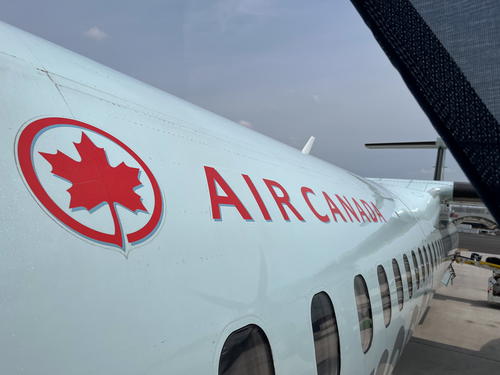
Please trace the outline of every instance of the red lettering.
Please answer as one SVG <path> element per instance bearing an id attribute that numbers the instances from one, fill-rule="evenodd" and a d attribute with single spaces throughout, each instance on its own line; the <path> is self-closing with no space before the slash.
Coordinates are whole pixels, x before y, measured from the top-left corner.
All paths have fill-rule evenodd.
<path id="1" fill-rule="evenodd" d="M 326 215 L 322 215 L 318 213 L 310 201 L 310 200 L 307 194 L 311 194 L 315 195 L 314 191 L 311 189 L 307 187 L 302 187 L 301 190 L 304 199 L 311 210 L 316 217 L 321 221 L 326 223 L 330 221 L 329 217 Z"/>
<path id="2" fill-rule="evenodd" d="M 385 222 L 387 222 L 385 218 L 372 201 L 371 204 L 378 217 L 382 219 Z"/>
<path id="3" fill-rule="evenodd" d="M 204 166 L 210 196 L 213 219 L 220 220 L 221 218 L 220 205 L 230 205 L 234 206 L 245 220 L 252 220 L 251 216 L 237 196 L 219 173 L 214 168 L 205 166 Z M 226 195 L 219 195 L 218 196 L 216 182 Z"/>
<path id="4" fill-rule="evenodd" d="M 346 218 L 344 216 L 337 206 L 333 201 L 327 194 L 326 192 L 323 192 L 323 195 L 325 198 L 329 207 L 335 222 L 337 222 L 336 214 L 337 216 L 337 214 L 341 216 L 342 220 L 345 222 L 347 222 Z"/>
<path id="5" fill-rule="evenodd" d="M 359 213 L 361 218 L 362 218 L 363 222 L 368 221 L 366 222 L 371 222 L 370 218 L 368 216 L 356 200 L 357 199 L 353 198 L 352 199 Z M 366 217 L 366 221 L 365 219 Z"/>
<path id="6" fill-rule="evenodd" d="M 372 221 L 374 222 L 378 222 L 378 221 L 377 217 L 375 213 L 372 209 L 367 202 L 361 199 L 360 201 L 361 203 L 369 214 Z"/>
<path id="7" fill-rule="evenodd" d="M 286 205 L 294 214 L 300 221 L 305 221 L 300 214 L 291 203 L 289 196 L 285 189 L 277 182 L 272 180 L 262 179 L 268 188 L 276 203 L 283 217 L 287 221 L 291 220 L 290 219 L 284 207 Z M 281 192 L 283 196 L 278 196 L 277 192 L 276 192 L 275 188 L 278 188 Z"/>
<path id="8" fill-rule="evenodd" d="M 252 181 L 248 175 L 242 174 L 242 175 L 257 203 L 265 220 L 268 221 L 272 220 L 270 215 L 260 195 Z"/>
<path id="9" fill-rule="evenodd" d="M 352 223 L 353 221 L 351 214 L 352 214 L 357 221 L 360 222 L 360 221 L 353 208 L 345 196 L 344 195 L 344 200 L 337 194 L 336 193 L 336 197 L 343 207 Z"/>

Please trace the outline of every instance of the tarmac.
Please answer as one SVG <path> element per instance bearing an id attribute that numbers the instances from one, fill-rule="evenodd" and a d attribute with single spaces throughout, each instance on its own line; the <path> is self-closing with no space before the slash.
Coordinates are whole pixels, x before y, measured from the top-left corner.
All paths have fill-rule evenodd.
<path id="1" fill-rule="evenodd" d="M 491 271 L 478 268 L 469 265 L 453 264 L 457 275 L 452 284 L 447 287 L 443 286 L 437 290 L 423 321 L 418 326 L 412 338 L 405 349 L 393 373 L 395 375 L 445 374 L 474 375 L 493 375 L 500 374 L 500 306 L 488 305 L 487 298 L 487 287 L 488 279 L 491 275 Z M 483 259 L 491 254 L 496 257 L 500 252 L 500 237 L 492 236 L 475 236 L 461 234 L 459 246 L 462 254 L 468 256 L 470 252 L 462 250 L 466 247 L 483 255 Z M 481 249 L 490 249 L 489 254 L 482 252 Z"/>
<path id="2" fill-rule="evenodd" d="M 483 235 L 464 233 L 460 233 L 459 238 L 459 247 L 469 249 L 470 251 L 477 252 L 481 253 L 481 252 L 493 254 L 498 257 L 500 254 L 500 236 L 490 235 Z"/>

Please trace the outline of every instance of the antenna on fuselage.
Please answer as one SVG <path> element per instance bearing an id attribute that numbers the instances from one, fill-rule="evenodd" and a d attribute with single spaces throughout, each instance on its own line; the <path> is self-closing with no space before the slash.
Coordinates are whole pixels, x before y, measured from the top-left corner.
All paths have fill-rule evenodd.
<path id="1" fill-rule="evenodd" d="M 310 152 L 315 141 L 315 137 L 314 136 L 310 136 L 310 137 L 304 146 L 301 152 L 304 154 L 310 154 Z"/>
<path id="2" fill-rule="evenodd" d="M 368 143 L 364 146 L 370 149 L 437 149 L 437 153 L 434 174 L 434 180 L 438 181 L 443 179 L 444 163 L 446 146 L 442 139 L 438 137 L 436 141 L 414 142 L 400 142 L 378 143 Z"/>

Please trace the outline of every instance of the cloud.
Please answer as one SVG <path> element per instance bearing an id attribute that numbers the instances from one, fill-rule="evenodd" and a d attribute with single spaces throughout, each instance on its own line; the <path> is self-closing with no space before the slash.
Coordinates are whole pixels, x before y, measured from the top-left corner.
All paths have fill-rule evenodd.
<path id="1" fill-rule="evenodd" d="M 205 4 L 201 6 L 198 5 L 189 10 L 187 19 L 184 20 L 184 28 L 189 31 L 202 30 L 206 32 L 203 26 L 209 25 L 213 28 L 214 25 L 220 32 L 226 32 L 234 28 L 240 28 L 241 24 L 241 17 L 250 18 L 258 18 L 272 16 L 272 3 L 268 0 L 211 0 L 213 1 L 199 2 Z M 199 4 L 195 2 L 188 2 L 191 3 Z"/>
<path id="2" fill-rule="evenodd" d="M 225 18 L 228 18 L 241 15 L 254 16 L 267 16 L 272 8 L 268 0 L 219 0 L 215 2 L 215 10 L 221 15 Z"/>
<path id="3" fill-rule="evenodd" d="M 434 168 L 421 168 L 420 171 L 419 171 L 421 175 L 430 175 L 434 173 Z"/>
<path id="4" fill-rule="evenodd" d="M 248 128 L 253 128 L 253 124 L 250 122 L 245 120 L 242 120 L 238 121 L 239 124 Z"/>
<path id="5" fill-rule="evenodd" d="M 93 26 L 84 32 L 83 35 L 88 38 L 91 39 L 98 41 L 101 41 L 108 38 L 109 36 L 106 32 L 102 31 L 99 27 L 95 26 Z"/>

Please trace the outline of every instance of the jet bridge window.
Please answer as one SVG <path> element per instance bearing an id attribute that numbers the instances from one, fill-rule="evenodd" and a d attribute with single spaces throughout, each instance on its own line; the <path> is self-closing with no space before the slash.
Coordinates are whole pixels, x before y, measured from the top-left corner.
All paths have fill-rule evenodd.
<path id="1" fill-rule="evenodd" d="M 417 289 L 421 288 L 420 287 L 420 278 L 418 264 L 416 256 L 414 251 L 411 252 L 414 268 L 416 280 Z"/>
<path id="2" fill-rule="evenodd" d="M 409 298 L 412 298 L 413 294 L 413 284 L 411 270 L 409 261 L 407 256 L 405 255 L 403 255 L 404 265 L 406 273 L 406 277 L 408 288 L 408 292 Z"/>
<path id="3" fill-rule="evenodd" d="M 404 299 L 404 293 L 400 270 L 399 265 L 396 259 L 392 259 L 392 265 L 395 279 L 397 295 L 399 308 L 401 310 L 403 309 Z"/>
<path id="4" fill-rule="evenodd" d="M 423 249 L 423 253 L 425 258 L 425 262 L 427 274 L 427 275 L 430 279 L 430 269 L 429 260 L 426 247 L 424 245 Z"/>
<path id="5" fill-rule="evenodd" d="M 368 351 L 371 345 L 373 337 L 373 322 L 370 298 L 368 292 L 367 286 L 365 280 L 361 275 L 357 275 L 354 280 L 354 287 L 356 303 L 358 312 L 358 316 L 360 329 L 361 340 L 361 344 L 364 354 Z"/>
<path id="6" fill-rule="evenodd" d="M 311 304 L 311 317 L 315 351 L 317 371 L 317 375 L 337 375 L 340 371 L 340 349 L 338 331 L 334 309 L 331 301 L 328 295 L 324 292 L 320 292 L 313 297 Z"/>
<path id="7" fill-rule="evenodd" d="M 225 342 L 220 356 L 218 374 L 223 375 L 275 375 L 271 349 L 265 333 L 257 326 L 252 324 L 244 327 L 232 333 Z"/>
<path id="8" fill-rule="evenodd" d="M 384 323 L 386 327 L 389 326 L 391 319 L 391 299 L 389 285 L 386 273 L 382 265 L 378 265 L 377 270 L 378 278 L 381 296 L 382 305 L 383 309 Z"/>
<path id="9" fill-rule="evenodd" d="M 422 249 L 418 249 L 418 253 L 420 261 L 421 270 L 422 276 L 422 283 L 425 283 L 426 278 L 425 269 L 424 261 L 423 256 L 421 250 Z"/>

